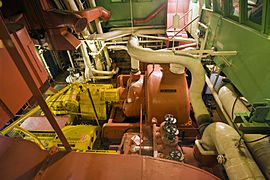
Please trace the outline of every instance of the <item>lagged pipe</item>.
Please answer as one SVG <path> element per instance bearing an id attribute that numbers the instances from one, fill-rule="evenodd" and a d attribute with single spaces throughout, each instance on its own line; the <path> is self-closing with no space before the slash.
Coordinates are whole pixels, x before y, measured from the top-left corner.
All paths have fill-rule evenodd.
<path id="1" fill-rule="evenodd" d="M 216 122 L 208 125 L 203 134 L 202 138 L 200 142 L 203 147 L 208 151 L 215 151 L 219 154 L 218 157 L 218 162 L 223 165 L 229 178 L 229 179 L 246 180 L 251 180 L 255 179 L 257 180 L 261 180 L 265 179 L 263 175 L 258 167 L 256 163 L 253 159 L 245 144 L 241 143 L 239 144 L 240 135 L 236 131 L 235 129 L 228 125 L 220 122 Z"/>

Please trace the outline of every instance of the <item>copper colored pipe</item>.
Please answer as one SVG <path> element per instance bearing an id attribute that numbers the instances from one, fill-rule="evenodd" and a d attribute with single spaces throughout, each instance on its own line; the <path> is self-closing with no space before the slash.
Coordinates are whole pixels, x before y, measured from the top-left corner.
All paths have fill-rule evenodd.
<path id="1" fill-rule="evenodd" d="M 52 9 L 54 10 L 51 10 L 45 11 L 45 17 L 48 28 L 65 27 L 67 26 L 70 27 L 74 28 L 76 32 L 82 32 L 85 28 L 87 25 L 87 20 L 85 17 L 81 17 L 81 16 L 75 13 L 67 11 Z"/>
<path id="2" fill-rule="evenodd" d="M 153 12 L 150 14 L 144 19 L 136 19 L 134 20 L 134 24 L 145 23 L 147 23 L 157 16 L 161 11 L 167 7 L 167 2 L 164 3 L 160 6 Z"/>
<path id="3" fill-rule="evenodd" d="M 100 17 L 105 21 L 108 21 L 111 15 L 111 12 L 102 7 L 96 7 L 94 8 L 88 9 L 81 11 L 76 12 L 76 14 L 80 15 L 81 16 L 86 18 L 89 24 L 90 21 L 91 22 Z"/>

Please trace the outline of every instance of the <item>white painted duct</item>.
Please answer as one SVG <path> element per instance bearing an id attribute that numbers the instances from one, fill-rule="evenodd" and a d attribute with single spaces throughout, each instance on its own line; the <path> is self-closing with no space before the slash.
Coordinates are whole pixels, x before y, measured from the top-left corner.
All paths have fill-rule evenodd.
<path id="1" fill-rule="evenodd" d="M 192 80 L 190 90 L 190 100 L 194 111 L 195 117 L 197 120 L 204 117 L 210 118 L 208 111 L 202 99 L 202 97 L 201 93 L 204 86 L 205 72 L 200 60 L 194 58 L 188 55 L 175 55 L 173 51 L 167 50 L 161 50 L 157 51 L 147 48 L 143 48 L 139 46 L 139 42 L 137 38 L 135 37 L 131 37 L 127 46 L 129 55 L 133 58 L 139 61 L 149 63 L 166 63 L 179 64 L 189 69 L 192 75 Z"/>
<path id="2" fill-rule="evenodd" d="M 215 151 L 219 154 L 218 160 L 224 167 L 229 178 L 233 180 L 252 180 L 257 179 L 255 180 L 265 179 L 263 175 L 255 162 L 252 157 L 245 144 L 241 143 L 238 147 L 238 141 L 239 143 L 240 136 L 235 129 L 228 125 L 220 122 L 216 122 L 209 125 L 205 129 L 201 140 L 201 144 L 206 150 Z"/>
<path id="3" fill-rule="evenodd" d="M 243 104 L 239 98 L 237 98 L 237 94 L 233 92 L 234 87 L 230 84 L 226 84 L 226 85 L 221 87 L 219 90 L 218 95 L 221 102 L 225 110 L 230 118 L 230 119 L 234 118 L 232 116 L 233 112 L 244 113 L 249 111 L 245 105 Z"/>
<path id="4" fill-rule="evenodd" d="M 107 41 L 118 38 L 130 35 L 132 34 L 132 31 L 128 29 L 125 29 L 121 30 L 117 30 L 101 34 L 95 34 L 91 35 L 86 39 L 93 40 L 100 40 Z M 135 31 L 136 34 L 165 34 L 165 30 L 163 29 L 140 29 Z"/>
<path id="5" fill-rule="evenodd" d="M 241 113 L 250 112 L 247 108 L 239 98 L 237 98 L 237 94 L 234 91 L 233 85 L 227 84 L 225 86 L 221 87 L 218 93 L 218 95 L 223 107 L 230 118 L 231 120 L 232 118 L 232 114 L 235 113 Z M 246 143 L 257 162 L 263 173 L 270 179 L 270 140 L 269 138 L 265 138 L 261 140 L 256 142 L 248 143 Z M 249 142 L 263 137 L 266 135 L 254 134 L 245 134 L 243 137 L 245 141 Z"/>
<path id="6" fill-rule="evenodd" d="M 131 58 L 131 69 L 134 70 L 139 70 L 139 61 L 136 59 L 132 57 Z"/>

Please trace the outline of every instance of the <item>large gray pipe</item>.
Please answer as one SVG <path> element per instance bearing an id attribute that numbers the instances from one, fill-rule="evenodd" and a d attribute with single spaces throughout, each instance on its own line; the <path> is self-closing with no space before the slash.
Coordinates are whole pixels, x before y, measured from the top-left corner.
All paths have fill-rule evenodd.
<path id="1" fill-rule="evenodd" d="M 219 162 L 223 165 L 229 178 L 233 180 L 263 180 L 265 179 L 263 175 L 258 167 L 256 163 L 253 159 L 245 144 L 236 145 L 239 143 L 240 136 L 235 129 L 225 123 L 217 122 L 218 123 L 213 123 L 208 126 L 207 127 L 204 132 L 201 140 L 201 144 L 206 150 L 211 151 L 215 151 L 219 154 L 218 158 Z"/>
<path id="2" fill-rule="evenodd" d="M 160 63 L 179 64 L 189 69 L 192 75 L 192 80 L 190 90 L 190 99 L 196 119 L 200 122 L 206 122 L 207 126 L 211 121 L 211 119 L 208 111 L 202 99 L 202 95 L 201 95 L 204 84 L 205 76 L 205 72 L 200 60 L 196 59 L 191 56 L 185 55 L 176 55 L 173 51 L 169 50 L 161 50 L 157 51 L 147 48 L 143 48 L 139 46 L 139 42 L 136 37 L 132 37 L 129 41 L 127 46 L 129 55 L 133 58 L 139 61 L 147 63 Z"/>
<path id="3" fill-rule="evenodd" d="M 237 98 L 237 94 L 234 91 L 234 89 L 232 85 L 228 84 L 222 87 L 221 87 L 218 93 L 220 101 L 221 101 L 223 107 L 230 118 L 232 121 L 232 114 L 235 113 L 241 113 L 250 112 L 247 108 L 239 98 Z M 266 138 L 259 141 L 250 143 L 246 143 L 257 162 L 262 171 L 266 176 L 269 180 L 270 178 L 270 138 Z M 264 136 L 265 135 L 255 134 L 247 134 L 243 137 L 245 141 L 252 141 L 256 139 L 258 139 Z"/>

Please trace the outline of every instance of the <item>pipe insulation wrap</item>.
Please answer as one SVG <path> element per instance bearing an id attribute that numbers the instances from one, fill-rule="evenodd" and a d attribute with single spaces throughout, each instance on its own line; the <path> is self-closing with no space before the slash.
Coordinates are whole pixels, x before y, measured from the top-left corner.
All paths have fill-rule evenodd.
<path id="1" fill-rule="evenodd" d="M 263 175 L 258 167 L 256 163 L 253 159 L 245 144 L 241 143 L 238 147 L 237 144 L 239 142 L 240 136 L 235 129 L 228 125 L 220 122 L 216 122 L 211 124 L 207 126 L 203 134 L 201 141 L 202 146 L 207 150 L 215 150 L 219 155 L 223 155 L 225 158 L 223 165 L 229 178 L 229 179 L 246 180 L 254 180 L 265 179 Z"/>
<path id="2" fill-rule="evenodd" d="M 205 72 L 200 60 L 194 58 L 190 56 L 178 55 L 174 55 L 173 51 L 167 50 L 162 50 L 156 51 L 151 49 L 139 47 L 139 40 L 135 37 L 131 37 L 129 41 L 127 46 L 129 55 L 133 58 L 139 61 L 147 63 L 166 63 L 179 64 L 189 69 L 192 75 L 192 80 L 190 90 L 190 100 L 193 107 L 195 117 L 198 121 L 201 119 L 210 119 L 209 113 L 202 99 L 202 95 L 201 95 L 204 84 L 205 76 Z"/>
<path id="3" fill-rule="evenodd" d="M 250 112 L 240 99 L 236 100 L 237 96 L 232 85 L 230 84 L 226 84 L 225 86 L 221 87 L 218 93 L 218 95 L 223 107 L 230 118 L 231 120 L 232 118 L 232 112 L 235 113 L 241 113 Z M 270 178 L 270 138 L 266 138 L 259 141 L 251 143 L 246 143 L 257 162 L 262 171 L 266 176 L 269 180 Z M 244 138 L 245 141 L 251 141 L 261 138 L 266 135 L 254 134 L 245 134 L 243 138 Z M 234 107 L 233 108 L 234 101 L 235 103 Z"/>
<path id="4" fill-rule="evenodd" d="M 170 67 L 170 71 L 175 74 L 181 74 L 185 73 L 185 67 L 181 66 L 183 65 L 177 64 L 172 64 L 171 62 Z"/>
<path id="5" fill-rule="evenodd" d="M 122 29 L 124 30 L 116 30 L 101 34 L 95 34 L 91 35 L 86 39 L 93 40 L 102 40 L 106 41 L 122 37 L 127 36 L 132 34 L 132 30 L 126 29 Z M 137 34 L 165 34 L 165 30 L 163 29 L 139 29 L 134 32 Z"/>
<path id="6" fill-rule="evenodd" d="M 236 100 L 238 96 L 237 95 L 237 94 L 233 92 L 234 87 L 230 84 L 226 84 L 226 85 L 221 87 L 219 90 L 218 94 L 219 98 L 222 103 L 222 105 L 225 110 L 230 118 L 231 119 L 233 118 L 232 115 L 233 112 L 232 111 L 240 113 L 250 112 L 249 111 L 245 105 L 244 105 L 240 99 Z"/>
<path id="7" fill-rule="evenodd" d="M 131 69 L 135 70 L 139 70 L 139 61 L 138 60 L 131 57 Z"/>

